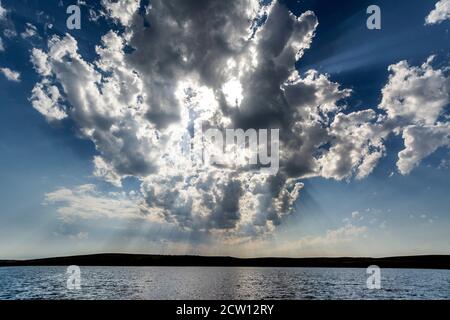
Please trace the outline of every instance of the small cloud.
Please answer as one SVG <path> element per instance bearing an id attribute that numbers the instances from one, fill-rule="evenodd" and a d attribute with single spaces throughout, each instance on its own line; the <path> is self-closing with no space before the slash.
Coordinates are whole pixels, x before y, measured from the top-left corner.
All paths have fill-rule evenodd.
<path id="1" fill-rule="evenodd" d="M 359 211 L 356 211 L 352 212 L 351 216 L 353 220 L 363 220 L 364 217 L 363 217 Z"/>
<path id="2" fill-rule="evenodd" d="M 37 29 L 33 24 L 27 22 L 25 31 L 21 33 L 21 37 L 24 39 L 26 39 L 36 37 L 38 36 Z"/>
<path id="3" fill-rule="evenodd" d="M 359 238 L 367 238 L 366 232 L 369 230 L 364 226 L 358 227 L 351 224 L 348 224 L 344 226 L 337 229 L 327 230 L 325 234 L 316 236 L 307 236 L 303 237 L 296 241 L 290 243 L 287 249 L 292 250 L 297 250 L 300 248 L 317 248 L 331 246 L 344 243 L 348 243 L 356 240 Z"/>
<path id="4" fill-rule="evenodd" d="M 10 38 L 16 37 L 17 36 L 17 32 L 15 30 L 11 29 L 5 29 L 3 33 L 5 37 Z"/>
<path id="5" fill-rule="evenodd" d="M 0 38 L 0 52 L 6 51 L 5 50 L 2 38 Z"/>
<path id="6" fill-rule="evenodd" d="M 442 159 L 439 165 L 438 169 L 445 170 L 450 168 L 450 159 Z"/>
<path id="7" fill-rule="evenodd" d="M 9 80 L 15 82 L 20 82 L 20 73 L 12 70 L 8 68 L 4 67 L 6 68 L 0 68 L 0 72 Z"/>
<path id="8" fill-rule="evenodd" d="M 89 21 L 97 22 L 101 16 L 101 15 L 96 12 L 95 10 L 91 9 L 89 9 Z"/>
<path id="9" fill-rule="evenodd" d="M 79 232 L 79 233 L 74 235 L 70 235 L 69 238 L 75 240 L 84 240 L 88 239 L 89 235 L 87 232 Z"/>

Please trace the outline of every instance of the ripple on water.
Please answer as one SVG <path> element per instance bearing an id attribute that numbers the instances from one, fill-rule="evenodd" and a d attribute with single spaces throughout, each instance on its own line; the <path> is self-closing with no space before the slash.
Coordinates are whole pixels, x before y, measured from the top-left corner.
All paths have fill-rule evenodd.
<path id="1" fill-rule="evenodd" d="M 450 299 L 450 270 L 382 269 L 382 290 L 367 290 L 366 285 L 367 274 L 365 269 L 327 268 L 246 268 L 136 267 L 81 267 L 82 290 L 69 291 L 66 287 L 66 267 L 9 267 L 0 269 L 0 299 L 179 299 L 304 299 L 308 300 L 321 299 Z"/>

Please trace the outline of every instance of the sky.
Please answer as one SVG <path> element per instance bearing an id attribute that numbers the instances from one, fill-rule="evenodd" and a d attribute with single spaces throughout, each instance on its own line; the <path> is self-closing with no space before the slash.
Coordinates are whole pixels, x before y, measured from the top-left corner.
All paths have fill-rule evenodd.
<path id="1" fill-rule="evenodd" d="M 450 0 L 349 1 L 258 1 L 170 0 L 138 1 L 0 0 L 0 260 L 108 252 L 174 254 L 311 257 L 316 256 L 384 256 L 426 254 L 450 254 L 450 121 Z M 243 165 L 203 166 L 191 162 L 182 150 L 200 140 L 194 129 L 200 126 L 240 129 L 280 129 L 280 165 L 276 175 Z M 378 5 L 381 15 L 381 29 L 367 29 L 368 6 Z M 68 29 L 66 9 L 73 4 L 80 8 L 80 29 Z"/>

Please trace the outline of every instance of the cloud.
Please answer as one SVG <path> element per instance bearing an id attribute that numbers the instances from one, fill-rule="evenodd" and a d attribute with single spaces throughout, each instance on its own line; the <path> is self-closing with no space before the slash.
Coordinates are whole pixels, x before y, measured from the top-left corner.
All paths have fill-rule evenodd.
<path id="1" fill-rule="evenodd" d="M 300 237 L 299 239 L 280 244 L 273 250 L 269 248 L 263 249 L 266 253 L 268 249 L 273 255 L 291 256 L 294 251 L 298 256 L 301 251 L 304 254 L 313 255 L 317 255 L 317 252 L 327 252 L 327 255 L 338 255 L 342 245 L 346 245 L 348 251 L 348 244 L 353 242 L 362 238 L 367 234 L 368 228 L 364 226 L 359 227 L 347 222 L 347 224 L 336 229 L 331 229 L 326 231 L 325 234 L 319 235 L 311 235 Z"/>
<path id="2" fill-rule="evenodd" d="M 107 12 L 107 15 L 120 22 L 123 26 L 128 26 L 130 22 L 140 5 L 140 0 L 102 0 L 101 3 Z"/>
<path id="3" fill-rule="evenodd" d="M 358 227 L 351 224 L 348 224 L 343 227 L 333 230 L 327 230 L 325 237 L 312 237 L 302 243 L 314 244 L 316 243 L 329 244 L 334 244 L 342 242 L 349 242 L 362 235 L 367 231 L 367 227 L 364 226 Z"/>
<path id="4" fill-rule="evenodd" d="M 0 0 L 0 21 L 5 20 L 6 20 L 6 17 L 7 11 L 3 6 L 2 8 L 2 4 Z"/>
<path id="5" fill-rule="evenodd" d="M 62 187 L 45 195 L 44 206 L 56 206 L 61 224 L 58 225 L 57 236 L 67 236 L 72 239 L 83 240 L 89 238 L 89 231 L 95 226 L 95 232 L 104 230 L 108 234 L 114 229 L 114 237 L 123 244 L 123 239 L 141 241 L 163 243 L 167 245 L 180 242 L 184 244 L 189 240 L 194 247 L 203 245 L 215 240 L 213 237 L 206 237 L 207 233 L 202 233 L 184 229 L 168 224 L 156 213 L 149 210 L 144 204 L 144 200 L 139 193 L 133 191 L 127 192 L 101 192 L 95 185 L 88 184 L 72 187 Z"/>
<path id="6" fill-rule="evenodd" d="M 38 84 L 33 88 L 32 93 L 30 100 L 34 108 L 47 118 L 47 120 L 50 121 L 61 120 L 67 117 L 64 106 L 60 104 L 62 97 L 57 86 L 52 85 L 43 82 Z"/>
<path id="7" fill-rule="evenodd" d="M 426 18 L 426 23 L 427 25 L 438 24 L 450 18 L 450 0 L 441 0 L 437 2 L 434 10 L 430 12 L 430 13 Z"/>
<path id="8" fill-rule="evenodd" d="M 86 219 L 100 219 L 104 218 L 117 219 L 138 219 L 142 220 L 151 218 L 146 216 L 146 212 L 144 208 L 139 205 L 140 199 L 132 193 L 112 193 L 104 194 L 98 191 L 94 185 L 87 184 L 72 188 L 61 188 L 45 195 L 45 204 L 48 205 L 54 204 L 59 205 L 58 212 L 62 220 L 69 221 L 77 218 Z"/>
<path id="9" fill-rule="evenodd" d="M 95 158 L 94 156 L 94 176 L 101 178 L 102 178 L 106 181 L 117 187 L 121 187 L 122 185 L 121 181 L 122 177 L 116 173 L 112 167 L 101 157 L 100 156 L 96 156 Z"/>
<path id="10" fill-rule="evenodd" d="M 272 177 L 262 174 L 244 173 L 239 175 L 235 173 L 226 173 L 220 170 L 193 173 L 189 176 L 152 176 L 143 181 L 142 192 L 145 196 L 146 202 L 150 211 L 159 213 L 166 221 L 172 222 L 182 227 L 200 231 L 215 230 L 217 235 L 221 235 L 225 237 L 238 235 L 243 238 L 250 237 L 273 230 L 280 222 L 282 216 L 292 212 L 294 205 L 300 194 L 303 184 L 290 181 L 286 183 L 284 177 Z"/>
<path id="11" fill-rule="evenodd" d="M 443 70 L 433 68 L 431 64 L 435 56 L 431 56 L 425 63 L 418 67 L 410 66 L 407 61 L 402 61 L 389 67 L 390 74 L 388 84 L 382 89 L 382 101 L 380 105 L 381 109 L 385 110 L 389 118 L 395 120 L 397 125 L 408 124 L 421 124 L 430 125 L 435 123 L 450 101 L 450 78 L 446 76 Z"/>
<path id="12" fill-rule="evenodd" d="M 357 220 L 363 219 L 362 218 L 362 216 L 359 211 L 354 211 L 356 212 L 352 212 L 352 219 Z"/>
<path id="13" fill-rule="evenodd" d="M 391 73 L 388 84 L 382 90 L 383 97 L 379 107 L 387 113 L 385 124 L 386 130 L 392 130 L 397 133 L 401 133 L 405 144 L 405 149 L 399 152 L 397 166 L 401 174 L 407 174 L 425 158 L 441 147 L 449 147 L 450 131 L 450 126 L 442 117 L 446 114 L 450 101 L 450 77 L 442 70 L 433 68 L 431 64 L 434 58 L 432 55 L 426 62 L 419 67 L 410 66 L 407 62 L 403 61 L 389 67 Z"/>
<path id="14" fill-rule="evenodd" d="M 411 143 L 408 136 L 415 133 L 407 126 L 436 127 L 448 100 L 448 79 L 443 71 L 432 69 L 431 59 L 419 67 L 411 67 L 405 61 L 390 67 L 391 74 L 379 107 L 348 113 L 345 99 L 353 93 L 314 69 L 299 73 L 294 66 L 312 43 L 319 21 L 310 10 L 296 17 L 282 4 L 275 2 L 265 6 L 256 0 L 234 1 L 213 1 L 155 0 L 143 14 L 135 2 L 103 2 L 107 16 L 127 26 L 120 32 L 109 31 L 95 48 L 98 57 L 93 61 L 88 61 L 79 53 L 77 40 L 70 35 L 50 37 L 47 52 L 33 49 L 31 60 L 41 79 L 34 87 L 30 98 L 34 108 L 51 122 L 68 118 L 74 123 L 80 135 L 94 143 L 97 151 L 93 159 L 95 176 L 120 188 L 123 178 L 132 177 L 140 182 L 139 198 L 125 200 L 127 212 L 139 210 L 181 230 L 228 239 L 250 239 L 272 232 L 294 211 L 305 185 L 300 181 L 314 176 L 339 180 L 356 178 L 361 179 L 369 175 L 386 152 L 385 141 L 392 132 L 403 134 L 408 148 L 422 147 L 418 155 L 409 151 L 401 154 L 403 161 L 415 163 L 435 150 Z M 224 159 L 225 166 L 195 164 L 184 150 L 202 140 L 193 130 L 202 126 L 222 128 L 257 129 L 280 129 L 280 171 L 273 176 L 246 166 L 233 166 Z M 82 203 L 74 201 L 73 194 L 89 198 L 89 194 L 65 190 L 66 200 L 54 202 L 65 204 L 64 208 L 77 208 Z M 427 131 L 437 144 L 443 144 L 443 133 L 435 128 Z M 110 206 L 99 206 L 100 214 L 106 216 Z M 76 216 L 76 210 L 64 209 L 67 214 Z M 111 207 L 113 217 L 120 213 Z"/>
<path id="15" fill-rule="evenodd" d="M 3 31 L 3 35 L 8 38 L 11 38 L 17 36 L 17 32 L 15 31 L 15 27 L 13 22 L 8 18 L 8 14 L 9 10 L 5 9 L 2 5 L 1 0 L 0 2 L 0 22 L 1 28 Z"/>
<path id="16" fill-rule="evenodd" d="M 419 164 L 421 160 L 435 152 L 438 148 L 443 147 L 450 148 L 450 123 L 440 124 L 432 126 L 408 126 L 403 131 L 403 138 L 405 142 L 405 149 L 400 152 L 397 164 L 400 173 L 407 174 L 411 172 L 415 166 Z"/>
<path id="17" fill-rule="evenodd" d="M 366 177 L 372 172 L 380 158 L 384 155 L 385 149 L 383 140 L 386 135 L 384 132 L 383 124 L 378 122 L 378 117 L 376 112 L 372 110 L 365 110 L 348 114 L 338 114 L 329 129 L 329 134 L 333 137 L 329 151 L 320 158 L 321 170 L 321 176 L 328 178 L 333 178 L 337 180 L 348 178 L 356 174 L 356 178 L 361 179 Z"/>
<path id="18" fill-rule="evenodd" d="M 2 38 L 0 36 L 0 52 L 6 51 L 5 50 L 5 49 Z"/>
<path id="19" fill-rule="evenodd" d="M 76 234 L 69 235 L 69 238 L 75 240 L 84 240 L 88 239 L 89 235 L 87 232 L 80 232 Z"/>
<path id="20" fill-rule="evenodd" d="M 17 36 L 17 32 L 13 29 L 5 29 L 3 33 L 5 37 L 10 38 L 16 37 Z"/>
<path id="21" fill-rule="evenodd" d="M 2 68 L 0 68 L 0 72 L 9 80 L 15 82 L 20 82 L 20 73 L 16 71 L 14 71 L 6 67 Z"/>
<path id="22" fill-rule="evenodd" d="M 33 48 L 31 52 L 32 52 L 31 59 L 30 59 L 36 71 L 42 76 L 47 76 L 51 75 L 51 70 L 47 60 L 47 54 L 42 51 L 42 50 L 35 48 Z"/>
<path id="23" fill-rule="evenodd" d="M 26 27 L 25 31 L 21 33 L 21 37 L 24 39 L 26 39 L 36 37 L 38 36 L 37 28 L 32 24 L 30 23 L 26 23 Z"/>
<path id="24" fill-rule="evenodd" d="M 442 159 L 439 165 L 439 169 L 444 170 L 446 170 L 450 168 L 450 156 L 449 159 Z"/>

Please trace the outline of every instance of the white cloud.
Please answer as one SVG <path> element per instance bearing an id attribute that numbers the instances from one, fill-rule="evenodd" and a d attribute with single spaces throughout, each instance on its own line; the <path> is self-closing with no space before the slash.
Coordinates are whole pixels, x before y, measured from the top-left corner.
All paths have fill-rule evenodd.
<path id="1" fill-rule="evenodd" d="M 154 241 L 158 243 L 173 244 L 183 241 L 189 241 L 194 247 L 208 241 L 215 241 L 215 239 L 205 238 L 204 234 L 197 233 L 169 224 L 155 212 L 151 212 L 144 204 L 144 200 L 139 193 L 133 191 L 127 192 L 100 192 L 95 185 L 87 184 L 73 187 L 63 187 L 45 194 L 44 206 L 56 206 L 60 222 L 56 236 L 67 236 L 74 240 L 86 240 L 89 236 L 88 231 L 95 225 L 96 229 L 107 230 L 114 229 L 115 234 L 119 233 L 119 238 L 126 237 L 128 241 L 145 239 L 146 243 Z M 80 230 L 81 226 L 85 226 L 86 229 Z"/>
<path id="2" fill-rule="evenodd" d="M 38 84 L 33 88 L 32 93 L 30 100 L 32 103 L 33 107 L 43 115 L 45 116 L 48 121 L 62 120 L 67 117 L 66 113 L 65 108 L 61 103 L 62 99 L 59 90 L 56 86 L 48 84 L 43 82 Z"/>
<path id="3" fill-rule="evenodd" d="M 351 241 L 358 237 L 362 235 L 367 231 L 367 227 L 364 226 L 358 227 L 351 224 L 348 224 L 343 227 L 335 230 L 327 230 L 325 237 L 316 238 L 316 241 L 320 242 L 329 243 L 334 243 Z"/>
<path id="4" fill-rule="evenodd" d="M 322 169 L 321 174 L 323 177 L 332 178 L 339 180 L 349 178 L 356 173 L 356 178 L 361 179 L 367 177 L 375 167 L 379 159 L 384 155 L 385 149 L 383 140 L 385 136 L 383 132 L 383 125 L 376 122 L 379 118 L 374 110 L 366 110 L 352 113 L 346 115 L 342 113 L 337 115 L 329 130 L 329 134 L 334 138 L 328 153 L 327 151 L 320 160 Z"/>
<path id="5" fill-rule="evenodd" d="M 102 178 L 106 181 L 117 187 L 121 187 L 122 185 L 121 181 L 122 177 L 115 172 L 114 169 L 99 156 L 95 156 L 97 157 L 94 157 L 94 176 Z"/>
<path id="6" fill-rule="evenodd" d="M 450 147 L 450 123 L 440 124 L 432 126 L 409 126 L 404 129 L 403 134 L 403 138 L 405 142 L 405 149 L 400 152 L 397 164 L 400 173 L 407 174 L 411 172 L 415 166 L 419 164 L 421 160 L 435 152 L 439 147 Z"/>
<path id="7" fill-rule="evenodd" d="M 445 114 L 450 102 L 450 77 L 442 70 L 433 68 L 431 64 L 434 58 L 432 55 L 426 62 L 419 67 L 410 66 L 407 62 L 403 61 L 389 67 L 391 73 L 388 84 L 382 90 L 383 98 L 379 107 L 387 112 L 387 118 L 385 125 L 386 129 L 402 134 L 406 148 L 400 152 L 397 164 L 400 173 L 407 174 L 425 158 L 433 153 L 440 147 L 449 147 L 450 127 L 448 123 L 442 122 L 441 117 Z"/>
<path id="8" fill-rule="evenodd" d="M 15 27 L 13 22 L 8 18 L 8 14 L 9 10 L 5 9 L 2 5 L 2 3 L 0 0 L 0 29 L 3 30 L 3 35 L 7 38 L 12 38 L 16 36 L 17 36 L 17 32 L 15 31 Z"/>
<path id="9" fill-rule="evenodd" d="M 102 0 L 101 4 L 105 9 L 107 13 L 106 14 L 112 18 L 120 22 L 122 25 L 127 26 L 129 25 L 134 15 L 138 9 L 140 4 L 140 0 Z"/>
<path id="10" fill-rule="evenodd" d="M 450 19 L 450 0 L 441 0 L 437 2 L 434 10 L 430 12 L 430 13 L 426 18 L 426 23 L 427 25 L 436 24 L 443 22 L 445 20 Z"/>
<path id="11" fill-rule="evenodd" d="M 362 218 L 362 216 L 359 211 L 356 211 L 352 212 L 352 219 L 357 220 L 363 219 Z"/>
<path id="12" fill-rule="evenodd" d="M 26 23 L 26 27 L 25 31 L 21 33 L 21 37 L 24 39 L 32 38 L 38 36 L 37 29 L 34 25 L 30 23 Z"/>
<path id="13" fill-rule="evenodd" d="M 42 51 L 42 50 L 35 48 L 32 49 L 31 62 L 32 62 L 35 69 L 39 74 L 43 76 L 47 76 L 51 75 L 51 69 L 48 63 L 47 58 L 47 54 Z"/>
<path id="14" fill-rule="evenodd" d="M 0 52 L 6 51 L 5 50 L 5 49 L 2 38 L 0 36 Z"/>
<path id="15" fill-rule="evenodd" d="M 14 71 L 10 69 L 5 67 L 6 68 L 0 68 L 0 72 L 9 80 L 15 82 L 20 82 L 20 73 L 16 71 Z"/>
<path id="16" fill-rule="evenodd" d="M 66 188 L 61 188 L 45 195 L 45 205 L 55 204 L 59 205 L 58 212 L 62 220 L 66 221 L 70 221 L 77 218 L 86 219 L 100 219 L 104 218 L 117 219 L 140 219 L 153 220 L 147 214 L 144 207 L 139 204 L 140 200 L 136 195 L 124 193 L 111 193 L 105 194 L 98 191 L 94 185 L 80 185 L 72 189 Z"/>
<path id="17" fill-rule="evenodd" d="M 445 170 L 450 168 L 450 157 L 449 155 L 448 159 L 442 159 L 439 165 L 439 169 Z"/>
<path id="18" fill-rule="evenodd" d="M 88 239 L 89 235 L 89 233 L 85 232 L 79 232 L 79 233 L 71 235 L 69 235 L 69 239 L 70 238 L 74 240 L 84 240 Z"/>
<path id="19" fill-rule="evenodd" d="M 6 18 L 6 15 L 7 11 L 3 6 L 2 8 L 2 4 L 0 0 L 0 21 L 3 20 L 7 19 Z"/>
<path id="20" fill-rule="evenodd" d="M 335 229 L 329 230 L 323 235 L 301 237 L 298 241 L 293 241 L 286 245 L 279 245 L 276 249 L 287 253 L 298 252 L 302 250 L 317 251 L 330 249 L 340 244 L 348 244 L 364 236 L 367 232 L 368 228 L 364 226 L 359 227 L 351 224 L 346 224 L 345 226 Z"/>
<path id="21" fill-rule="evenodd" d="M 5 37 L 10 38 L 16 37 L 17 36 L 17 32 L 15 30 L 11 29 L 5 29 L 3 33 Z"/>
<path id="22" fill-rule="evenodd" d="M 431 56 L 426 62 L 419 67 L 410 66 L 405 60 L 389 67 L 391 74 L 389 78 L 389 83 L 383 88 L 382 92 L 383 96 L 380 108 L 386 111 L 390 119 L 395 119 L 400 126 L 402 123 L 413 124 L 421 124 L 430 125 L 435 123 L 450 101 L 450 78 L 446 76 L 442 70 L 433 68 L 431 64 L 435 56 Z"/>

